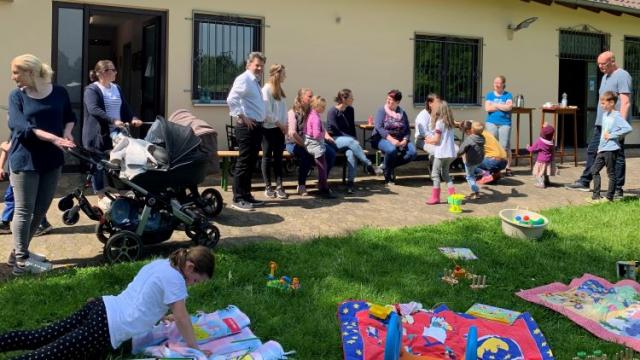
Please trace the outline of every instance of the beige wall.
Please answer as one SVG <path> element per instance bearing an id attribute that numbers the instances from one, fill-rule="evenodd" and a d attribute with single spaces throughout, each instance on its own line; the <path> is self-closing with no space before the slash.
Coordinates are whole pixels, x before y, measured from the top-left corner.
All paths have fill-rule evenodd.
<path id="1" fill-rule="evenodd" d="M 354 91 L 357 118 L 363 120 L 383 103 L 387 89 L 398 88 L 406 95 L 402 104 L 413 120 L 420 108 L 414 108 L 411 100 L 413 69 L 413 37 L 416 32 L 477 37 L 484 38 L 482 93 L 490 91 L 492 79 L 496 74 L 506 75 L 510 92 L 525 94 L 527 106 L 538 106 L 547 101 L 556 101 L 558 81 L 558 28 L 587 24 L 611 34 L 611 46 L 622 65 L 623 39 L 625 35 L 640 36 L 639 19 L 628 15 L 618 16 L 513 0 L 404 0 L 393 2 L 376 0 L 322 1 L 290 0 L 238 1 L 234 0 L 103 0 L 97 0 L 90 3 L 140 7 L 168 11 L 168 74 L 167 113 L 179 108 L 187 108 L 214 124 L 222 132 L 229 117 L 225 106 L 191 106 L 190 93 L 183 91 L 191 86 L 192 23 L 188 19 L 194 10 L 263 17 L 266 23 L 264 47 L 269 64 L 277 62 L 287 64 L 288 76 L 285 88 L 290 104 L 298 87 L 309 87 L 331 100 L 339 88 L 348 87 Z M 51 0 L 17 0 L 9 3 L 0 2 L 0 23 L 3 29 L 16 29 L 0 32 L 0 64 L 7 64 L 14 55 L 25 52 L 32 52 L 49 61 L 51 50 Z M 516 23 L 532 16 L 540 17 L 538 21 L 509 39 L 506 28 L 509 23 Z M 484 119 L 485 113 L 481 107 L 455 108 L 457 119 Z M 7 94 L 12 87 L 7 66 L 6 76 L 0 82 L 0 104 L 6 105 Z M 640 143 L 640 122 L 636 121 L 628 143 Z M 540 111 L 535 111 L 534 124 L 539 125 Z"/>

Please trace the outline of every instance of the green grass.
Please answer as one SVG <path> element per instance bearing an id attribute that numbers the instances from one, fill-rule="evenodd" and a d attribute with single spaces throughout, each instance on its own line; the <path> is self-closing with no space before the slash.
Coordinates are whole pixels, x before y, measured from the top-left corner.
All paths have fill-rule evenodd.
<path id="1" fill-rule="evenodd" d="M 270 242 L 220 250 L 217 254 L 217 269 L 214 281 L 191 288 L 188 303 L 189 309 L 211 311 L 234 303 L 252 319 L 252 329 L 260 338 L 277 340 L 288 350 L 297 350 L 297 359 L 340 359 L 342 355 L 336 312 L 337 304 L 346 299 L 364 299 L 381 304 L 418 301 L 428 308 L 443 303 L 456 311 L 464 311 L 475 302 L 531 313 L 544 333 L 558 359 L 570 359 L 577 351 L 601 349 L 607 354 L 620 350 L 619 346 L 599 340 L 561 315 L 517 298 L 514 292 L 558 281 L 565 283 L 588 272 L 615 281 L 615 261 L 637 259 L 640 249 L 638 238 L 639 201 L 626 201 L 600 205 L 555 209 L 543 212 L 552 223 L 540 242 L 509 239 L 501 234 L 499 218 L 466 218 L 433 226 L 412 227 L 396 230 L 365 228 L 348 236 L 318 239 L 299 245 L 283 245 Z M 81 268 L 36 278 L 21 278 L 0 285 L 0 331 L 18 328 L 34 328 L 63 317 L 78 308 L 87 298 L 117 293 L 129 282 L 143 263 L 135 263 L 109 267 Z M 488 288 L 477 293 L 464 286 L 452 287 L 438 280 L 443 268 L 452 266 L 452 262 L 439 253 L 438 246 L 470 247 L 480 259 L 466 264 L 472 272 L 487 275 Z M 299 276 L 303 288 L 298 294 L 285 294 L 265 288 L 265 276 L 270 260 L 279 262 L 279 275 Z"/>

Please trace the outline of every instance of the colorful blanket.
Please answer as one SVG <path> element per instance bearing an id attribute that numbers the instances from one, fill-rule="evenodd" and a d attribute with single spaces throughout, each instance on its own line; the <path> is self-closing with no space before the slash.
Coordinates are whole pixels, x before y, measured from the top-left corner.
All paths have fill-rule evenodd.
<path id="1" fill-rule="evenodd" d="M 428 356 L 439 358 L 463 359 L 465 354 L 466 338 L 470 326 L 476 325 L 478 334 L 478 359 L 547 360 L 555 359 L 541 331 L 528 313 L 524 313 L 511 325 L 479 318 L 466 314 L 453 312 L 443 305 L 432 311 L 419 310 L 411 314 L 406 314 L 401 310 L 403 327 L 402 346 L 405 353 L 416 355 Z M 369 304 L 364 301 L 347 301 L 339 305 L 338 312 L 345 360 L 366 360 L 383 359 L 386 335 L 386 325 L 381 321 L 368 315 Z"/>
<path id="2" fill-rule="evenodd" d="M 580 278 L 572 280 L 569 285 L 554 283 L 533 289 L 517 292 L 518 296 L 528 301 L 548 307 L 562 314 L 602 339 L 625 345 L 640 352 L 640 285 L 632 280 L 623 280 L 613 284 L 594 275 L 586 274 Z"/>

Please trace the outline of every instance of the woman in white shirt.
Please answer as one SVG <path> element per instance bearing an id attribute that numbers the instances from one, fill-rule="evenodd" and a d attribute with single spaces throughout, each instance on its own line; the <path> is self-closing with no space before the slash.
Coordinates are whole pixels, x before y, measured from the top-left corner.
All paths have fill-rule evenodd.
<path id="1" fill-rule="evenodd" d="M 263 154 L 261 168 L 265 185 L 265 197 L 274 199 L 276 198 L 287 199 L 288 195 L 284 190 L 282 182 L 283 176 L 283 168 L 282 161 L 283 151 L 285 147 L 285 135 L 287 132 L 287 122 L 288 118 L 284 92 L 282 88 L 282 84 L 286 78 L 285 66 L 281 64 L 275 64 L 270 67 L 268 83 L 262 88 L 262 94 L 265 104 L 266 114 L 266 118 L 263 124 L 263 133 L 262 146 Z M 273 169 L 276 185 L 275 189 L 272 187 L 271 176 L 271 169 Z"/>
<path id="2" fill-rule="evenodd" d="M 202 245 L 186 249 L 180 249 L 173 252 L 168 259 L 155 260 L 142 267 L 131 283 L 118 296 L 105 296 L 89 301 L 78 311 L 66 318 L 40 329 L 8 332 L 0 335 L 0 352 L 20 350 L 34 350 L 23 357 L 30 359 L 49 359 L 47 360 L 86 358 L 92 359 L 99 358 L 111 349 L 116 349 L 125 341 L 151 330 L 155 324 L 163 318 L 169 309 L 180 333 L 188 347 L 199 350 L 186 306 L 187 286 L 207 280 L 213 276 L 215 261 L 212 251 Z M 208 356 L 209 352 L 203 351 Z"/>

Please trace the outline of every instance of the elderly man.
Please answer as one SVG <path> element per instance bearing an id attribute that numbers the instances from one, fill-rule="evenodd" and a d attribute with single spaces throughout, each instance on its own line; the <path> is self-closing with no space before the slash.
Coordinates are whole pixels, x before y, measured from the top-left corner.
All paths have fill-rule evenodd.
<path id="1" fill-rule="evenodd" d="M 614 55 L 611 51 L 607 51 L 600 54 L 597 59 L 598 67 L 603 74 L 599 91 L 599 97 L 607 91 L 611 91 L 618 94 L 618 100 L 616 104 L 616 109 L 628 123 L 631 119 L 631 104 L 632 78 L 628 72 L 617 66 Z M 589 192 L 589 186 L 592 179 L 591 169 L 595 159 L 601 135 L 603 110 L 598 106 L 597 115 L 592 138 L 587 149 L 587 157 L 584 171 L 581 176 L 575 183 L 566 185 L 566 189 L 578 190 Z M 623 139 L 620 142 L 620 148 L 617 155 L 615 170 L 616 178 L 616 184 L 615 197 L 620 199 L 623 195 L 623 187 L 625 180 L 625 161 Z"/>
<path id="2" fill-rule="evenodd" d="M 227 100 L 231 115 L 236 122 L 235 133 L 239 149 L 239 156 L 235 165 L 233 188 L 233 201 L 231 207 L 241 211 L 253 211 L 254 207 L 265 204 L 255 199 L 251 193 L 251 184 L 252 174 L 255 167 L 262 139 L 262 126 L 266 116 L 265 104 L 262 98 L 260 82 L 266 58 L 261 52 L 251 52 L 247 60 L 246 71 L 236 78 L 230 91 Z"/>

